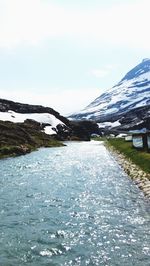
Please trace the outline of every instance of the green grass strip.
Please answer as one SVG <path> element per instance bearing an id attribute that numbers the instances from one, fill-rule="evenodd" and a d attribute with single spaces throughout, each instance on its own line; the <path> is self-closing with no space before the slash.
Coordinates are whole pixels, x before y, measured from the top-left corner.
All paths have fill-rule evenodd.
<path id="1" fill-rule="evenodd" d="M 108 139 L 107 142 L 107 144 L 112 146 L 117 150 L 125 155 L 126 157 L 131 159 L 131 161 L 137 165 L 143 170 L 148 173 L 150 173 L 150 153 L 142 150 L 138 150 L 136 149 L 132 146 L 132 142 L 127 142 L 123 139 Z"/>

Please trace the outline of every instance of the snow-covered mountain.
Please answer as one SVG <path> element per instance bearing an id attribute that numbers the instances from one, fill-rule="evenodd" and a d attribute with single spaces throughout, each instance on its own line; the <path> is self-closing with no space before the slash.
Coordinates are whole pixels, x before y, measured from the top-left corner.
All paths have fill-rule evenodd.
<path id="1" fill-rule="evenodd" d="M 101 95 L 79 113 L 72 115 L 71 118 L 84 120 L 85 119 L 95 120 L 98 122 L 104 122 L 108 121 L 113 122 L 117 121 L 128 112 L 131 110 L 135 110 L 142 107 L 150 105 L 150 59 L 144 59 L 142 62 L 126 74 L 122 80 L 116 85 Z"/>

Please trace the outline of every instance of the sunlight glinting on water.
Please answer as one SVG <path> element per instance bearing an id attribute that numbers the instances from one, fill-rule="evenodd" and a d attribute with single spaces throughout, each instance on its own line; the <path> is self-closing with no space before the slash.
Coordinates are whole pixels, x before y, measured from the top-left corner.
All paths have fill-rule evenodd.
<path id="1" fill-rule="evenodd" d="M 39 266 L 44 265 L 73 266 L 96 265 L 115 266 L 125 265 L 148 266 L 150 253 L 150 222 L 148 210 L 149 206 L 143 195 L 118 165 L 103 145 L 98 142 L 82 143 L 67 143 L 67 147 L 48 149 L 42 149 L 26 156 L 0 161 L 1 172 L 0 203 L 0 213 L 1 217 L 0 224 L 0 265 L 24 265 Z"/>

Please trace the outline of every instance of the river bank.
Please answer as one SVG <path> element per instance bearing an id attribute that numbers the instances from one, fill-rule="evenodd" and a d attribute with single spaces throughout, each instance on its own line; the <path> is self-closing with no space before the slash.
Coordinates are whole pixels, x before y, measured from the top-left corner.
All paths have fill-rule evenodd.
<path id="1" fill-rule="evenodd" d="M 65 145 L 54 137 L 56 136 L 52 136 L 45 134 L 45 132 L 41 130 L 41 126 L 38 122 L 30 120 L 27 120 L 23 123 L 14 123 L 7 121 L 0 121 L 0 159 L 22 155 L 24 155 L 38 149 L 38 148 L 43 147 L 60 147 Z"/>
<path id="2" fill-rule="evenodd" d="M 124 170 L 131 178 L 134 182 L 143 192 L 145 196 L 149 199 L 150 199 L 150 174 L 144 171 L 138 166 L 131 161 L 132 160 L 128 158 L 122 153 L 112 146 L 111 145 L 109 142 L 104 142 L 105 145 L 110 152 L 115 158 L 119 164 Z"/>

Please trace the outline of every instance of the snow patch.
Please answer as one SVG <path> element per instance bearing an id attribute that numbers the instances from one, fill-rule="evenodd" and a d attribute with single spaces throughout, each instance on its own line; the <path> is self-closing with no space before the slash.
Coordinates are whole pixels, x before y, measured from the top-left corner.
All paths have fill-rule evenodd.
<path id="1" fill-rule="evenodd" d="M 99 128 L 100 128 L 110 127 L 108 128 L 112 127 L 110 128 L 116 127 L 121 125 L 119 121 L 120 120 L 118 120 L 114 122 L 110 122 L 98 123 Z"/>
<path id="2" fill-rule="evenodd" d="M 44 128 L 44 132 L 49 135 L 57 134 L 55 130 L 56 129 L 51 126 L 47 126 Z"/>
<path id="3" fill-rule="evenodd" d="M 26 119 L 30 119 L 36 121 L 40 123 L 45 123 L 50 125 L 51 126 L 46 126 L 44 130 L 45 133 L 51 135 L 56 133 L 55 129 L 58 124 L 63 124 L 62 122 L 53 115 L 48 113 L 24 113 L 26 114 L 18 113 L 10 110 L 7 112 L 0 112 L 0 120 L 5 121 L 9 121 L 15 123 L 23 123 Z"/>
<path id="4" fill-rule="evenodd" d="M 27 119 L 35 120 L 36 121 L 40 123 L 46 123 L 50 124 L 55 127 L 59 124 L 63 124 L 60 120 L 55 117 L 55 116 L 48 113 L 24 113 L 26 114 L 18 113 L 10 110 L 7 112 L 0 112 L 0 120 L 6 121 L 10 121 L 16 123 L 22 123 Z"/>

